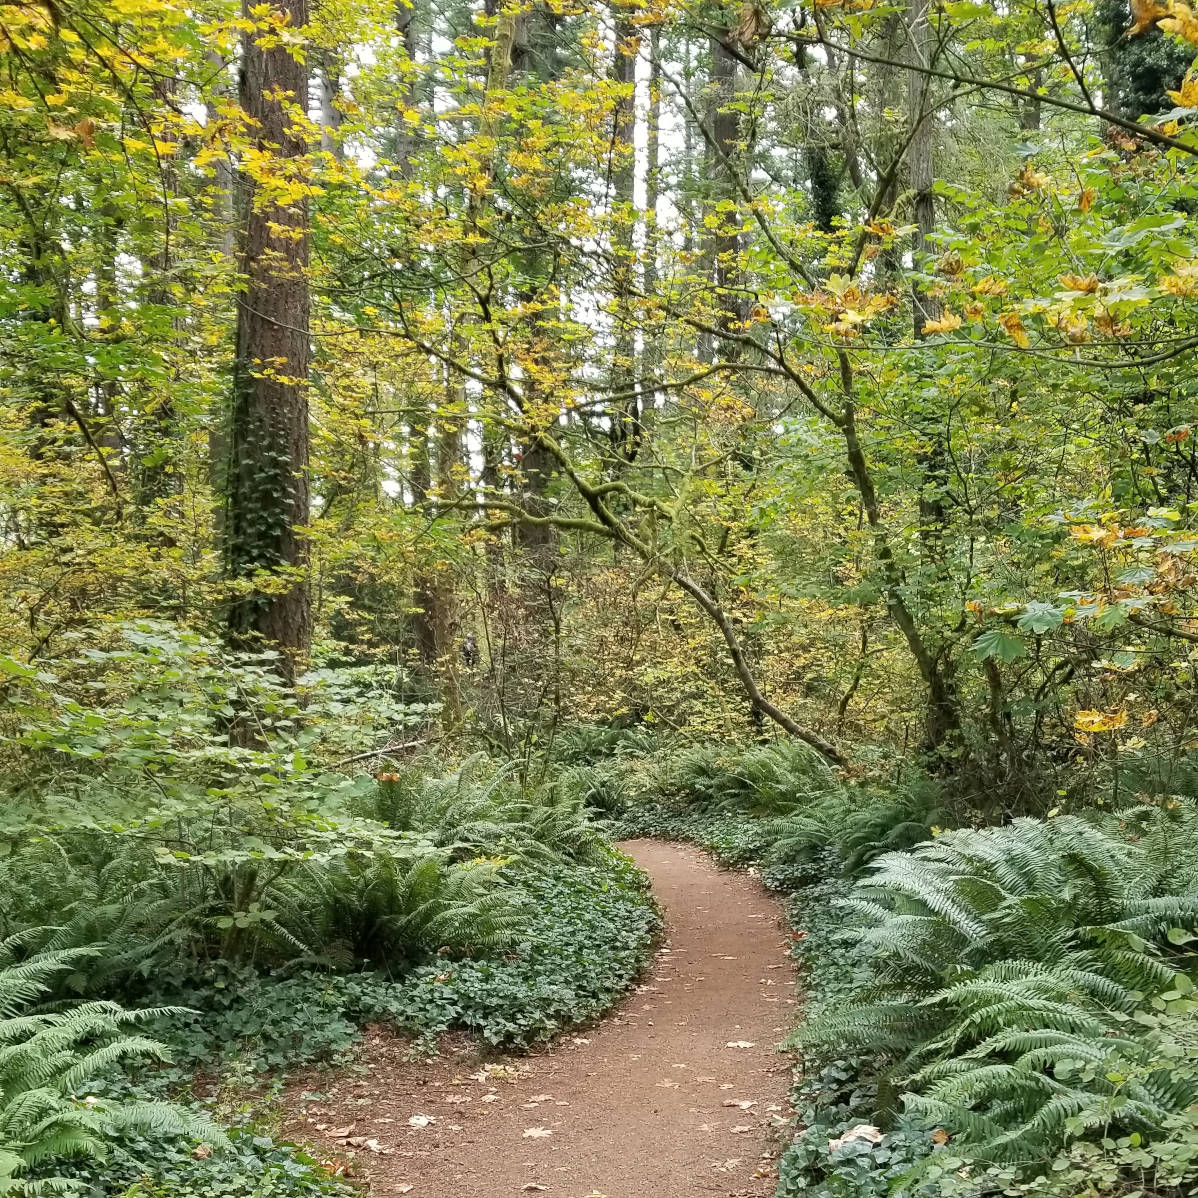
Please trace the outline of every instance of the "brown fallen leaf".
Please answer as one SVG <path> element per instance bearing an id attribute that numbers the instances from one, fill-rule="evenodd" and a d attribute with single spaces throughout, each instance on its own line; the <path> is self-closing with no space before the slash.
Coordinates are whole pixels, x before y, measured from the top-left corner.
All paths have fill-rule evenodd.
<path id="1" fill-rule="evenodd" d="M 330 1137 L 340 1139 L 345 1138 L 353 1133 L 355 1125 L 351 1124 L 344 1127 L 330 1129 L 327 1133 Z"/>
<path id="2" fill-rule="evenodd" d="M 526 1183 L 521 1188 L 522 1192 L 540 1192 L 547 1191 L 548 1187 L 537 1183 Z"/>
<path id="3" fill-rule="evenodd" d="M 737 1125 L 730 1128 L 731 1134 L 743 1134 L 751 1132 L 754 1129 L 749 1125 Z"/>

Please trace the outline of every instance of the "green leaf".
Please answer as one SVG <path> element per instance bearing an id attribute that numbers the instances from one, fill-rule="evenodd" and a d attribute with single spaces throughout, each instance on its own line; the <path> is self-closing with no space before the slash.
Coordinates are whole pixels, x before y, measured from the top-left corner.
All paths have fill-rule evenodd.
<path id="1" fill-rule="evenodd" d="M 1043 602 L 1029 602 L 1018 622 L 1019 629 L 1037 634 L 1048 633 L 1063 624 L 1063 611 L 1055 605 Z"/>
<path id="2" fill-rule="evenodd" d="M 974 641 L 972 646 L 973 650 L 980 660 L 996 658 L 1004 664 L 1009 664 L 1026 655 L 1028 651 L 1026 644 L 1022 639 L 1001 628 L 994 628 L 981 633 Z"/>

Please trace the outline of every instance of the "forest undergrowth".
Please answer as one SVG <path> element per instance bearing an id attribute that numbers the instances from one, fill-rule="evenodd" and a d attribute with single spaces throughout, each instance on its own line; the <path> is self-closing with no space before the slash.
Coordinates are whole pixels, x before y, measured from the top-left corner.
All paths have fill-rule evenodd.
<path id="1" fill-rule="evenodd" d="M 8 658 L 11 743 L 20 748 L 1 827 L 6 883 L 0 901 L 0 1194 L 78 1193 L 166 1198 L 317 1194 L 336 1190 L 337 1160 L 321 1160 L 277 1139 L 273 1101 L 287 1068 L 317 1062 L 347 1066 L 363 1025 L 384 1022 L 411 1041 L 413 1054 L 434 1051 L 440 1034 L 458 1028 L 491 1045 L 527 1046 L 602 1014 L 635 979 L 648 959 L 660 919 L 643 875 L 592 820 L 590 775 L 575 768 L 529 776 L 526 764 L 467 754 L 452 768 L 430 760 L 333 769 L 349 747 L 423 718 L 421 706 L 399 704 L 385 671 L 324 669 L 303 677 L 299 696 L 280 686 L 267 661 L 230 659 L 209 642 L 145 623 L 114 631 L 110 644 L 33 671 Z M 249 745 L 228 734 L 233 702 L 256 731 Z"/>
<path id="2" fill-rule="evenodd" d="M 735 748 L 699 746 L 643 757 L 634 745 L 612 763 L 629 803 L 618 827 L 625 833 L 692 840 L 729 867 L 750 869 L 787 898 L 793 953 L 802 968 L 805 1006 L 788 1045 L 801 1051 L 793 1095 L 799 1128 L 781 1163 L 779 1197 L 856 1198 L 861 1195 L 1183 1195 L 1198 1181 L 1198 1010 L 1194 997 L 1198 919 L 1198 814 L 1193 795 L 1153 791 L 1151 761 L 1113 809 L 1104 804 L 987 826 L 976 809 L 916 772 L 868 784 L 838 780 L 807 747 L 784 743 Z"/>
<path id="3" fill-rule="evenodd" d="M 445 1031 L 463 1030 L 487 1045 L 521 1049 L 603 1014 L 641 973 L 660 923 L 645 877 L 611 842 L 634 835 L 691 841 L 785 895 L 806 1001 L 789 1043 L 801 1052 L 794 1093 L 798 1129 L 781 1162 L 779 1196 L 1187 1194 L 1198 1177 L 1198 957 L 1198 810 L 1192 795 L 1161 790 L 1156 762 L 1123 762 L 1118 797 L 991 825 L 970 801 L 908 766 L 861 765 L 852 778 L 800 742 L 696 743 L 645 728 L 565 727 L 545 752 L 512 759 L 387 748 L 363 759 L 349 749 L 426 722 L 383 669 L 323 666 L 284 688 L 263 659 L 233 656 L 204 638 L 145 621 L 113 628 L 107 642 L 34 669 L 6 658 L 13 763 L 2 830 L 6 884 L 0 902 L 0 1193 L 175 1197 L 332 1194 L 346 1162 L 287 1143 L 279 1134 L 277 1097 L 288 1069 L 318 1063 L 351 1068 L 361 1027 L 382 1022 L 426 1054 Z M 230 735 L 231 719 L 252 721 L 254 736 Z"/>

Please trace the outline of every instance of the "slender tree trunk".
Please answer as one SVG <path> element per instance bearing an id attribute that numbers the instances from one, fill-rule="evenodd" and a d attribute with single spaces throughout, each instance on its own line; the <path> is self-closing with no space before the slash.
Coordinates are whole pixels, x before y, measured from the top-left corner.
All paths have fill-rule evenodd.
<path id="1" fill-rule="evenodd" d="M 134 432 L 134 457 L 135 497 L 137 505 L 144 510 L 152 508 L 155 502 L 179 492 L 181 477 L 177 458 L 180 445 L 172 389 L 169 383 L 153 389 L 149 395 L 147 409 L 140 413 Z M 179 174 L 173 154 L 163 154 L 161 167 L 163 209 L 162 224 L 157 252 L 147 264 L 147 271 L 152 281 L 146 297 L 151 307 L 173 308 L 178 305 L 173 276 L 175 260 L 176 217 L 172 203 L 180 194 Z M 170 325 L 172 345 L 164 347 L 163 356 L 169 363 L 172 383 L 177 377 L 181 351 L 182 321 L 178 315 L 172 315 Z M 155 96 L 162 104 L 173 103 L 177 80 L 161 78 L 154 83 Z M 159 137 L 177 148 L 168 124 Z"/>
<path id="2" fill-rule="evenodd" d="M 308 212 L 303 199 L 280 206 L 255 193 L 249 179 L 243 262 L 244 290 L 239 300 L 227 494 L 226 547 L 229 573 L 245 590 L 232 601 L 227 622 L 232 640 L 239 645 L 269 644 L 281 650 L 280 670 L 289 680 L 310 643 L 312 628 L 310 595 L 305 574 L 309 555 L 301 529 L 309 522 L 309 444 L 308 401 L 309 345 Z M 253 33 L 246 35 L 240 89 L 241 105 L 253 124 L 259 150 L 276 158 L 278 170 L 303 177 L 307 145 L 289 109 L 306 107 L 308 87 L 307 67 L 282 44 L 261 45 Z M 295 29 L 307 23 L 307 0 L 283 0 L 279 8 Z"/>
<path id="3" fill-rule="evenodd" d="M 609 415 L 612 447 L 617 457 L 631 462 L 637 455 L 641 442 L 640 397 L 635 393 L 636 363 L 636 328 L 632 301 L 637 216 L 634 204 L 635 168 L 635 78 L 639 42 L 631 11 L 618 1 L 613 6 L 615 41 L 611 77 L 617 89 L 613 111 L 609 167 L 611 203 L 614 311 L 614 339 L 610 386 L 616 397 Z"/>
<path id="4" fill-rule="evenodd" d="M 648 88 L 649 98 L 646 139 L 646 185 L 644 254 L 643 261 L 643 290 L 645 295 L 652 296 L 656 293 L 659 280 L 658 260 L 660 241 L 658 223 L 658 209 L 661 181 L 660 156 L 661 94 L 660 29 L 656 25 L 650 31 Z M 654 378 L 661 359 L 659 340 L 656 329 L 647 326 L 642 318 L 641 327 L 640 376 L 645 379 Z M 657 395 L 653 393 L 642 398 L 640 419 L 643 437 L 648 433 L 656 407 Z"/>
<path id="5" fill-rule="evenodd" d="M 714 156 L 713 175 L 715 186 L 712 214 L 717 222 L 717 230 L 710 240 L 720 328 L 726 332 L 739 332 L 747 313 L 741 257 L 742 239 L 739 214 L 740 191 L 738 184 L 744 170 L 744 156 L 741 145 L 741 116 L 736 106 L 740 62 L 731 47 L 737 35 L 733 26 L 721 31 L 721 37 L 710 39 L 711 67 L 710 146 Z M 730 361 L 739 358 L 739 341 L 722 342 L 721 355 Z"/>
<path id="6" fill-rule="evenodd" d="M 319 75 L 321 110 L 321 149 L 339 160 L 344 158 L 344 151 L 339 134 L 343 120 L 343 115 L 337 104 L 340 94 L 340 67 L 334 51 L 327 49 L 322 52 Z"/>

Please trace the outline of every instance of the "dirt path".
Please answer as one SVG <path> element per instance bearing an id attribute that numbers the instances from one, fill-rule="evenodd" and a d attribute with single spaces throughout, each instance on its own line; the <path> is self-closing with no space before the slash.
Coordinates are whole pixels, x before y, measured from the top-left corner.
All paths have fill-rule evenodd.
<path id="1" fill-rule="evenodd" d="M 790 1063 L 774 1050 L 789 1026 L 795 984 L 779 926 L 780 909 L 753 878 L 722 871 L 693 847 L 636 840 L 624 846 L 650 875 L 667 919 L 666 938 L 643 985 L 600 1025 L 533 1055 L 509 1058 L 465 1048 L 426 1064 L 404 1063 L 402 1045 L 377 1033 L 369 1038 L 360 1079 L 344 1080 L 307 1108 L 306 1121 L 292 1130 L 329 1148 L 364 1135 L 352 1155 L 376 1198 L 504 1198 L 543 1193 L 546 1198 L 763 1198 L 773 1193 L 776 1129 L 784 1118 Z"/>

